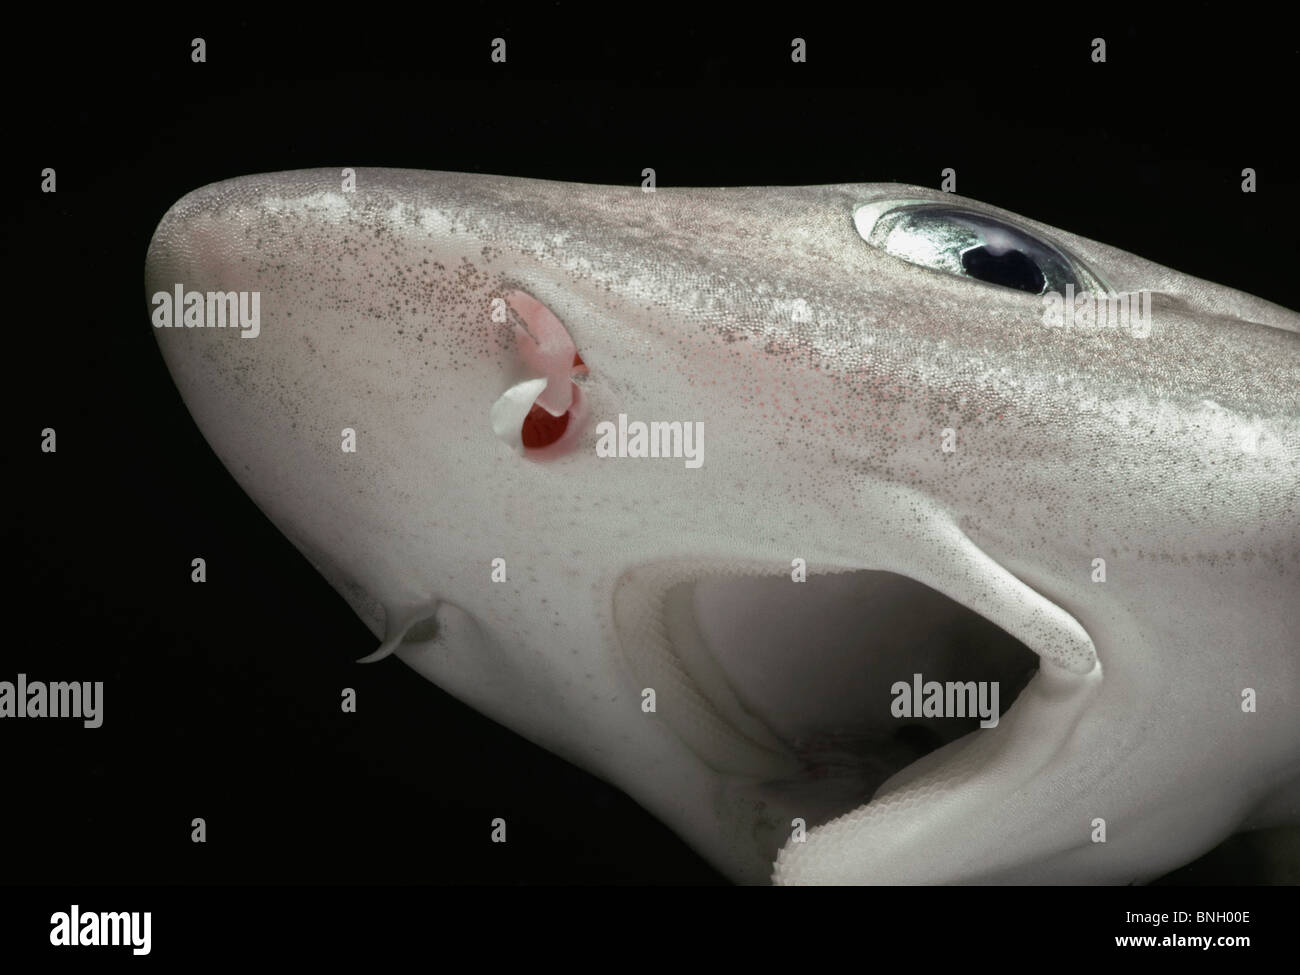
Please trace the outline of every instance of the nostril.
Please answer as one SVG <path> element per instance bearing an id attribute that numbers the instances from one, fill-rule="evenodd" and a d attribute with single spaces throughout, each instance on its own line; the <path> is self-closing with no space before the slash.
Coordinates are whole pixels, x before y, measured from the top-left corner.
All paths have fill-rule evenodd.
<path id="1" fill-rule="evenodd" d="M 492 406 L 491 419 L 494 432 L 503 441 L 532 460 L 550 460 L 570 452 L 578 442 L 585 413 L 580 387 L 572 378 L 588 376 L 590 371 L 564 325 L 553 312 L 533 296 L 521 291 L 510 291 L 504 298 L 518 317 L 514 330 L 518 360 L 524 374 L 533 376 L 508 388 Z"/>
<path id="2" fill-rule="evenodd" d="M 568 427 L 570 418 L 570 410 L 557 417 L 552 415 L 535 403 L 522 423 L 521 438 L 525 449 L 541 449 L 552 445 L 562 438 Z"/>
<path id="3" fill-rule="evenodd" d="M 575 383 L 571 383 L 571 400 L 569 410 L 557 417 L 550 413 L 538 404 L 534 405 L 525 418 L 520 433 L 523 446 L 523 455 L 529 460 L 543 462 L 554 460 L 572 453 L 580 444 L 589 410 L 586 400 L 580 387 Z"/>

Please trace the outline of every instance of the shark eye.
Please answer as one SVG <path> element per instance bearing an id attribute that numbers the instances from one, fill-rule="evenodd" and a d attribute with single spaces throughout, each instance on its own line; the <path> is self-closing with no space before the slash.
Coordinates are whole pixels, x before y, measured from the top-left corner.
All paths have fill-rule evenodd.
<path id="1" fill-rule="evenodd" d="M 898 201 L 863 205 L 854 214 L 854 224 L 865 241 L 889 253 L 914 264 L 1037 295 L 1063 291 L 1070 285 L 1077 292 L 1107 290 L 1098 277 L 1058 247 L 1006 221 L 970 208 L 935 203 Z"/>

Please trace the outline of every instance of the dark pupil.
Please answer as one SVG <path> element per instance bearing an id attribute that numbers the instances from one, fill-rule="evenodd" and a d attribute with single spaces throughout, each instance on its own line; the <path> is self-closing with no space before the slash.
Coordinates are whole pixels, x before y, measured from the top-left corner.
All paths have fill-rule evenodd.
<path id="1" fill-rule="evenodd" d="M 962 265 L 967 273 L 979 280 L 1036 294 L 1042 293 L 1046 284 L 1046 279 L 1036 262 L 1020 250 L 1012 250 L 994 254 L 987 246 L 977 246 L 962 253 Z"/>

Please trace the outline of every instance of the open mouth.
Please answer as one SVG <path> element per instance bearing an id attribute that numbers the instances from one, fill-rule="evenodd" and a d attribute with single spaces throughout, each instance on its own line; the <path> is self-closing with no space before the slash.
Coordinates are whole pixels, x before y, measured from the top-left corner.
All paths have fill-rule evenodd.
<path id="1" fill-rule="evenodd" d="M 878 569 L 809 574 L 803 583 L 772 573 L 771 563 L 746 565 L 720 561 L 659 563 L 632 570 L 621 579 L 615 595 L 615 618 L 625 662 L 643 688 L 655 689 L 655 713 L 706 763 L 721 773 L 749 777 L 768 799 L 797 808 L 811 828 L 867 803 L 887 779 L 936 749 L 997 722 L 1038 669 L 1039 656 L 986 618 L 926 585 L 899 574 Z"/>

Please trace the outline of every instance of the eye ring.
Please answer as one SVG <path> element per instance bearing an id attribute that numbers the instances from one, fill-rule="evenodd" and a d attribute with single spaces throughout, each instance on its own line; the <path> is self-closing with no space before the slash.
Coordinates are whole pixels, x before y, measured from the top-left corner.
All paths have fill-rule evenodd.
<path id="1" fill-rule="evenodd" d="M 915 199 L 880 201 L 859 206 L 853 216 L 855 228 L 864 241 L 885 252 L 919 266 L 1034 295 L 1064 292 L 1068 287 L 1077 292 L 1105 293 L 1109 290 L 1101 277 L 1059 245 L 1011 222 L 967 204 Z"/>

